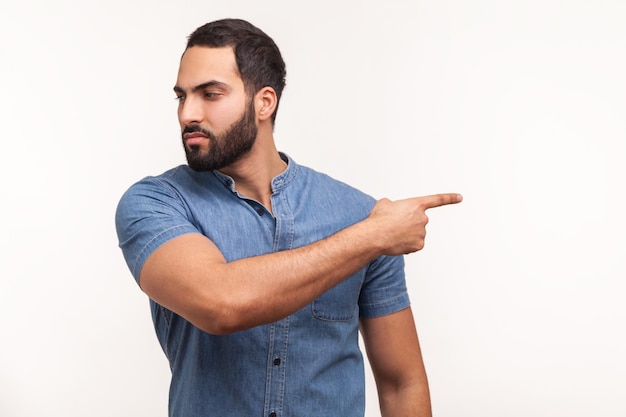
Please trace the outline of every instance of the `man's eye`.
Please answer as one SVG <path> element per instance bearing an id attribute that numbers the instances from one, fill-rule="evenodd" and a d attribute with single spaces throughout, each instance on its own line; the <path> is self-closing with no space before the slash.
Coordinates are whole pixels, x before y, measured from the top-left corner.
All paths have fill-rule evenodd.
<path id="1" fill-rule="evenodd" d="M 220 94 L 215 92 L 205 92 L 204 95 L 205 98 L 209 99 L 213 99 L 217 98 Z"/>
<path id="2" fill-rule="evenodd" d="M 185 98 L 185 96 L 180 95 L 182 96 L 177 96 L 176 95 L 175 100 L 180 102 L 184 100 Z"/>

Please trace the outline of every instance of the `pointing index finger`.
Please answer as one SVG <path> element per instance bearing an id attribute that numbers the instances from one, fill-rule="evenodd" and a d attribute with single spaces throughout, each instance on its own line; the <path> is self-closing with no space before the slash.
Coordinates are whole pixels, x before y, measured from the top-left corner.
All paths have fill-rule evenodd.
<path id="1" fill-rule="evenodd" d="M 463 198 L 461 194 L 455 193 L 445 193 L 443 194 L 438 194 L 421 197 L 417 197 L 426 210 L 427 209 L 438 207 L 445 205 L 454 204 L 461 202 Z"/>

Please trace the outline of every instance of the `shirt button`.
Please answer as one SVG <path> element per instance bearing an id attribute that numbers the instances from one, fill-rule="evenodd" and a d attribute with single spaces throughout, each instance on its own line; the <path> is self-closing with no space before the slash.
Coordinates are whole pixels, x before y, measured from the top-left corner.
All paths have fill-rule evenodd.
<path id="1" fill-rule="evenodd" d="M 262 208 L 258 208 L 257 210 L 257 214 L 260 216 L 263 216 L 264 214 L 264 210 Z"/>
<path id="2" fill-rule="evenodd" d="M 276 417 L 277 415 L 275 411 L 273 411 L 269 413 L 269 417 Z"/>
<path id="3" fill-rule="evenodd" d="M 279 358 L 275 358 L 273 362 L 274 366 L 279 366 L 281 363 L 281 359 Z"/>

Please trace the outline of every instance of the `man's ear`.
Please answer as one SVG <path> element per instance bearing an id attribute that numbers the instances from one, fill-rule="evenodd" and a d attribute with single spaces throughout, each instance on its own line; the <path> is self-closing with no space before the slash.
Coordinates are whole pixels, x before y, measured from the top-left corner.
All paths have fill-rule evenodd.
<path id="1" fill-rule="evenodd" d="M 257 116 L 260 121 L 271 119 L 272 115 L 276 109 L 277 105 L 277 96 L 275 91 L 272 87 L 266 86 L 257 92 L 255 96 L 255 108 Z"/>

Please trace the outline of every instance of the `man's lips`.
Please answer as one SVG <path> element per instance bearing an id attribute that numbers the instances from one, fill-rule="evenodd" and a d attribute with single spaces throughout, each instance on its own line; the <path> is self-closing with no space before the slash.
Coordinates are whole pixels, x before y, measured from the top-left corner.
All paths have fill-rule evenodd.
<path id="1" fill-rule="evenodd" d="M 198 145 L 207 140 L 208 138 L 207 136 L 201 133 L 197 132 L 192 132 L 194 133 L 187 133 L 183 135 L 183 139 L 184 139 L 186 145 L 189 146 Z"/>

